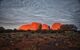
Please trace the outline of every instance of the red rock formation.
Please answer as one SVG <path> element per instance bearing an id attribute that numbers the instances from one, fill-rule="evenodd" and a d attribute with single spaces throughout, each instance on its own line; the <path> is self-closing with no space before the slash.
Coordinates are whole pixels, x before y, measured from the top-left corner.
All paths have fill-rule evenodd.
<path id="1" fill-rule="evenodd" d="M 52 24 L 52 25 L 51 29 L 47 24 L 42 24 L 41 26 L 41 23 L 35 22 L 30 23 L 32 24 L 28 24 L 20 26 L 18 30 L 31 30 L 36 31 L 41 29 L 44 30 L 50 30 L 48 29 L 56 30 L 60 30 L 60 27 L 63 25 L 60 23 L 56 23 Z"/>
<path id="2" fill-rule="evenodd" d="M 42 24 L 42 30 L 49 30 L 51 28 L 46 24 Z"/>
<path id="3" fill-rule="evenodd" d="M 30 30 L 30 24 L 28 24 L 20 26 L 18 30 Z"/>
<path id="4" fill-rule="evenodd" d="M 41 24 L 37 22 L 32 22 L 31 25 L 30 30 L 36 31 L 40 29 L 41 29 Z"/>
<path id="5" fill-rule="evenodd" d="M 60 30 L 60 27 L 63 25 L 60 23 L 56 23 L 52 24 L 52 25 L 51 29 L 54 30 Z"/>

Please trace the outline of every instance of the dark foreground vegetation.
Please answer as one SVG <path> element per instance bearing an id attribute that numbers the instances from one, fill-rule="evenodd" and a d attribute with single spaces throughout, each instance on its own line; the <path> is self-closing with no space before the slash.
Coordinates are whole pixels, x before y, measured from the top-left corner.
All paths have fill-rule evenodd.
<path id="1" fill-rule="evenodd" d="M 64 27 L 61 28 L 63 29 L 54 31 L 52 30 L 42 30 L 32 31 L 28 30 L 28 31 L 19 30 L 13 29 L 15 30 L 7 29 L 6 29 L 2 27 L 0 27 L 0 50 L 79 50 L 80 46 L 80 31 L 75 29 Z"/>

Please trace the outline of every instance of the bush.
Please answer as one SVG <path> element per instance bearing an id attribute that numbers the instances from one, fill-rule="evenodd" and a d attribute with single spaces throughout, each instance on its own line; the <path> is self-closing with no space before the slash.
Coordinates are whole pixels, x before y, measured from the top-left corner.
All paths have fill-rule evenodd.
<path id="1" fill-rule="evenodd" d="M 66 36 L 73 37 L 77 34 L 76 33 L 72 31 L 65 31 L 64 35 Z"/>

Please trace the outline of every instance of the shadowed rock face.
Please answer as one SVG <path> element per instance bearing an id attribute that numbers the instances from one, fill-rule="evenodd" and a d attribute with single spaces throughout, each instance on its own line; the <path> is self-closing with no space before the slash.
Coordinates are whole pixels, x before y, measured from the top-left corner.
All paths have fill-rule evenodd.
<path id="1" fill-rule="evenodd" d="M 49 30 L 51 28 L 46 24 L 42 24 L 42 28 L 40 29 L 45 30 Z"/>
<path id="2" fill-rule="evenodd" d="M 60 27 L 63 25 L 60 23 L 56 23 L 52 24 L 52 25 L 51 29 L 54 30 L 60 30 Z"/>

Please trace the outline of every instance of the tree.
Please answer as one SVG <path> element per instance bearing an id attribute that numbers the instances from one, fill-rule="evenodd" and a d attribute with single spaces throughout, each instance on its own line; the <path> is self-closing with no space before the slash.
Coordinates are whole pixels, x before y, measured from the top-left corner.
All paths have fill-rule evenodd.
<path id="1" fill-rule="evenodd" d="M 5 29 L 4 27 L 0 27 L 0 32 L 3 33 Z"/>
<path id="2" fill-rule="evenodd" d="M 76 31 L 77 29 L 77 27 L 75 25 L 71 24 L 64 24 L 66 25 L 62 25 L 60 28 L 60 30 L 65 31 Z"/>
<path id="3" fill-rule="evenodd" d="M 13 31 L 16 32 L 18 31 L 15 27 Z"/>
<path id="4" fill-rule="evenodd" d="M 6 29 L 6 32 L 12 32 L 14 30 L 10 29 Z"/>
<path id="5" fill-rule="evenodd" d="M 5 28 L 4 27 L 0 27 L 0 30 L 5 30 Z"/>

